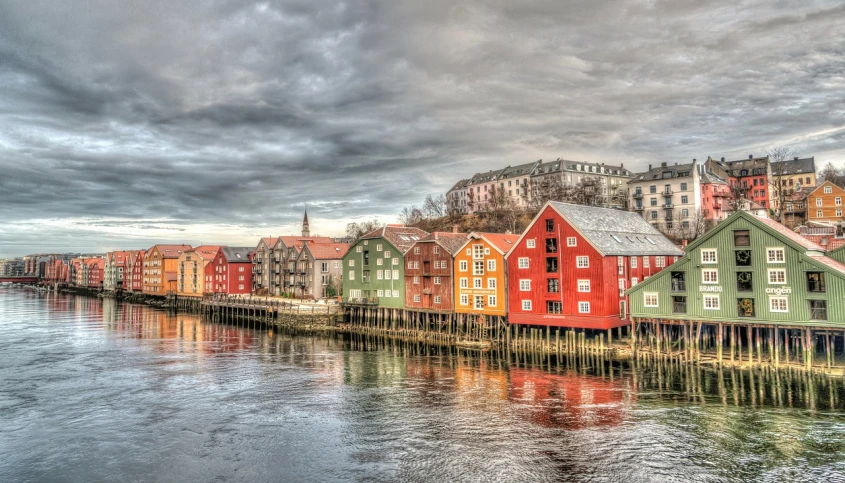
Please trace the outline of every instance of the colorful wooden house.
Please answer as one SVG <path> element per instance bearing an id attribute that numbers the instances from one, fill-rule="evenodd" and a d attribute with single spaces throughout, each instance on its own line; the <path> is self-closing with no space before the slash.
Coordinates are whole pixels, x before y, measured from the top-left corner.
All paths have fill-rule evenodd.
<path id="1" fill-rule="evenodd" d="M 252 290 L 252 258 L 254 254 L 254 249 L 250 247 L 221 247 L 212 262 L 214 281 L 214 293 L 235 294 L 250 294 Z"/>
<path id="2" fill-rule="evenodd" d="M 345 303 L 356 304 L 377 305 L 381 307 L 396 308 L 403 308 L 405 301 L 404 265 L 405 253 L 418 241 L 429 234 L 418 228 L 399 225 L 388 225 L 365 234 L 349 250 L 343 260 L 343 295 Z"/>
<path id="3" fill-rule="evenodd" d="M 147 295 L 164 296 L 171 292 L 175 293 L 177 288 L 178 260 L 182 253 L 193 248 L 189 245 L 154 245 L 145 255 L 143 265 L 143 293 Z"/>
<path id="4" fill-rule="evenodd" d="M 826 181 L 810 192 L 807 198 L 807 220 L 815 222 L 827 222 L 835 225 L 839 225 L 845 222 L 845 216 L 843 216 L 843 201 L 845 198 L 845 190 L 830 181 Z"/>
<path id="5" fill-rule="evenodd" d="M 831 258 L 841 263 L 845 263 L 845 245 L 843 245 L 826 253 Z"/>
<path id="6" fill-rule="evenodd" d="M 126 289 L 134 293 L 141 293 L 143 289 L 143 272 L 145 255 L 148 250 L 140 250 L 131 252 L 128 263 L 130 271 L 131 271 L 127 288 Z"/>
<path id="7" fill-rule="evenodd" d="M 101 258 L 96 258 L 92 259 L 89 259 L 87 263 L 87 276 L 85 282 L 88 288 L 97 289 L 102 288 L 104 279 L 105 265 L 106 260 Z"/>
<path id="8" fill-rule="evenodd" d="M 553 202 L 547 203 L 519 239 L 507 256 L 508 282 L 508 318 L 510 323 L 591 329 L 608 329 L 626 325 L 627 304 L 626 289 L 659 272 L 683 255 L 682 251 L 641 217 L 634 213 L 612 209 Z"/>
<path id="9" fill-rule="evenodd" d="M 221 246 L 213 245 L 203 245 L 186 251 L 181 254 L 178 261 L 177 276 L 177 295 L 188 297 L 201 297 L 205 294 L 213 293 L 213 279 L 212 262 L 216 256 Z"/>
<path id="10" fill-rule="evenodd" d="M 745 212 L 737 212 L 687 247 L 687 254 L 670 268 L 629 290 L 631 317 L 636 320 L 641 318 L 733 323 L 747 325 L 758 323 L 772 324 L 845 325 L 845 264 L 825 255 L 824 249 L 774 221 L 757 217 Z"/>
<path id="11" fill-rule="evenodd" d="M 519 235 L 493 233 L 471 232 L 458 250 L 454 259 L 453 287 L 455 296 L 454 307 L 455 312 L 461 314 L 471 314 L 495 317 L 503 317 L 507 315 L 507 265 L 505 257 L 519 239 Z"/>
<path id="12" fill-rule="evenodd" d="M 409 309 L 419 310 L 450 311 L 454 310 L 453 301 L 453 264 L 454 256 L 467 241 L 467 233 L 457 233 L 434 232 L 416 242 L 405 255 L 405 306 Z"/>
<path id="13" fill-rule="evenodd" d="M 310 299 L 336 297 L 342 286 L 342 260 L 349 249 L 349 244 L 343 243 L 310 243 L 306 241 L 299 250 L 295 262 L 295 279 L 296 289 L 295 293 L 301 297 Z"/>

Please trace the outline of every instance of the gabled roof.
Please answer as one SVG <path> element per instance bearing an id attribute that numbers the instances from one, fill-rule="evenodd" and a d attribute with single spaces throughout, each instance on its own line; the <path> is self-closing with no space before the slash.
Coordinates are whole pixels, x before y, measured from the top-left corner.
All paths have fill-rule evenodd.
<path id="1" fill-rule="evenodd" d="M 763 157 L 753 158 L 724 162 L 732 172 L 732 175 L 739 178 L 743 169 L 750 171 L 746 176 L 757 176 L 751 171 L 755 169 L 767 169 L 769 164 L 769 159 L 768 155 Z M 765 172 L 760 174 L 766 174 Z"/>
<path id="2" fill-rule="evenodd" d="M 192 249 L 191 245 L 163 245 L 156 245 L 150 250 L 157 248 L 163 259 L 170 259 L 177 258 L 181 256 L 182 252 Z"/>
<path id="3" fill-rule="evenodd" d="M 811 195 L 817 191 L 825 186 L 830 186 L 836 189 L 836 190 L 843 191 L 843 188 L 830 181 L 825 181 L 823 182 L 817 186 L 813 187 L 810 188 L 812 188 L 809 194 Z"/>
<path id="4" fill-rule="evenodd" d="M 762 223 L 782 235 L 788 238 L 802 247 L 808 250 L 814 250 L 824 252 L 824 248 L 781 224 L 776 221 L 767 218 L 763 218 L 754 216 L 754 219 Z"/>
<path id="5" fill-rule="evenodd" d="M 484 240 L 503 255 L 507 255 L 520 238 L 521 235 L 483 232 L 471 232 L 468 236 L 467 240 L 461 248 L 465 246 L 474 239 L 482 239 Z"/>
<path id="6" fill-rule="evenodd" d="M 250 247 L 221 247 L 220 250 L 222 252 L 228 263 L 251 263 L 250 256 L 254 249 Z"/>
<path id="7" fill-rule="evenodd" d="M 309 243 L 305 246 L 315 260 L 336 259 L 342 259 L 349 249 L 349 244 L 341 243 L 315 243 L 313 244 Z"/>
<path id="8" fill-rule="evenodd" d="M 701 176 L 701 184 L 723 184 L 727 185 L 728 182 L 711 171 L 706 169 Z"/>
<path id="9" fill-rule="evenodd" d="M 692 177 L 696 166 L 696 163 L 670 166 L 659 166 L 643 173 L 635 174 L 631 182 L 654 181 L 660 181 L 658 180 Z M 670 173 L 670 177 L 665 177 L 664 173 Z M 686 173 L 682 177 L 680 173 Z"/>
<path id="10" fill-rule="evenodd" d="M 292 236 L 282 236 L 278 238 L 283 242 L 286 248 L 295 247 L 301 248 L 303 240 L 309 243 L 333 243 L 330 237 L 314 236 Z"/>
<path id="11" fill-rule="evenodd" d="M 686 248 L 687 253 L 696 248 L 718 234 L 723 228 L 728 226 L 733 217 L 741 217 L 753 224 L 780 238 L 797 250 L 803 249 L 824 252 L 822 247 L 803 237 L 777 222 L 766 218 L 759 217 L 745 211 L 736 211 L 721 222 L 717 226 L 689 244 Z"/>
<path id="12" fill-rule="evenodd" d="M 463 179 L 459 181 L 449 190 L 449 192 L 466 188 L 470 181 L 470 179 Z"/>
<path id="13" fill-rule="evenodd" d="M 814 157 L 804 158 L 800 159 L 796 157 L 795 159 L 775 162 L 771 162 L 772 169 L 772 173 L 779 176 L 788 176 L 800 174 L 813 174 L 816 172 L 814 160 Z"/>
<path id="14" fill-rule="evenodd" d="M 683 252 L 637 213 L 606 208 L 578 205 L 551 201 L 547 203 L 554 209 L 598 251 L 605 256 L 675 255 L 682 256 Z"/>
<path id="15" fill-rule="evenodd" d="M 497 179 L 504 169 L 497 170 L 492 170 L 485 173 L 478 173 L 473 176 L 469 181 L 468 185 L 493 181 Z"/>
<path id="16" fill-rule="evenodd" d="M 501 173 L 497 179 L 503 179 L 510 178 L 518 176 L 530 176 L 539 163 L 539 161 L 535 161 L 533 162 L 527 163 L 515 166 L 509 166 L 503 169 Z"/>
<path id="17" fill-rule="evenodd" d="M 204 246 L 199 246 L 190 251 L 197 254 L 201 259 L 206 260 L 210 260 L 214 259 L 216 255 L 220 248 L 220 246 L 210 245 L 202 245 Z"/>
<path id="18" fill-rule="evenodd" d="M 262 237 L 259 242 L 257 246 L 260 246 L 263 241 L 264 245 L 271 249 L 273 248 L 278 240 L 279 237 Z"/>
<path id="19" fill-rule="evenodd" d="M 816 255 L 811 255 L 809 258 L 818 262 L 818 263 L 839 273 L 840 275 L 845 276 L 845 264 L 842 263 L 828 256 Z"/>
<path id="20" fill-rule="evenodd" d="M 399 225 L 389 225 L 374 230 L 360 238 L 363 239 L 372 239 L 383 238 L 385 239 L 404 254 L 409 250 L 414 243 L 428 235 L 425 231 L 415 227 L 407 227 Z"/>
<path id="21" fill-rule="evenodd" d="M 434 232 L 421 239 L 418 243 L 436 243 L 445 249 L 453 256 L 457 254 L 462 246 L 466 243 L 467 237 L 467 233 L 438 232 Z"/>

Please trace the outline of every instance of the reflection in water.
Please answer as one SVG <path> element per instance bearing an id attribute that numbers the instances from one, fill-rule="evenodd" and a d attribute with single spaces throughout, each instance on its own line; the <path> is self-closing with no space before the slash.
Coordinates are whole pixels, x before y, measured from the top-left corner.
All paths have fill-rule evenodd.
<path id="1" fill-rule="evenodd" d="M 204 322 L 194 315 L 173 314 L 107 299 L 76 297 L 0 288 L 0 365 L 0 481 L 213 481 L 397 481 L 622 481 L 792 479 L 830 481 L 845 472 L 845 425 L 842 381 L 800 373 L 698 369 L 690 366 L 595 364 L 547 369 L 519 366 L 471 352 L 362 337 L 306 337 Z"/>

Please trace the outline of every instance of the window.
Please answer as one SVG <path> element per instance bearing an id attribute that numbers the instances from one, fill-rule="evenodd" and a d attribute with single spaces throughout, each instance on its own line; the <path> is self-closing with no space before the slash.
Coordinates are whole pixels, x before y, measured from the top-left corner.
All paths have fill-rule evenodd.
<path id="1" fill-rule="evenodd" d="M 546 228 L 546 232 L 550 232 L 550 233 L 554 232 L 554 220 L 552 219 L 546 219 L 545 222 Z"/>
<path id="2" fill-rule="evenodd" d="M 547 313 L 550 314 L 561 314 L 562 312 L 562 302 L 558 301 L 547 301 Z"/>
<path id="3" fill-rule="evenodd" d="M 588 268 L 589 266 L 589 257 L 587 256 L 577 256 L 576 259 L 576 264 L 577 268 Z"/>
<path id="4" fill-rule="evenodd" d="M 354 270 L 350 270 L 349 272 L 348 279 L 351 280 L 355 280 L 355 274 Z"/>
<path id="5" fill-rule="evenodd" d="M 381 244 L 377 244 L 376 249 L 377 247 L 377 251 L 382 251 L 383 247 L 383 245 Z"/>
<path id="6" fill-rule="evenodd" d="M 822 218 L 823 216 L 823 211 L 821 210 L 817 210 L 816 213 L 816 217 L 818 218 Z"/>
<path id="7" fill-rule="evenodd" d="M 736 230 L 733 232 L 734 238 L 734 246 L 750 246 L 750 230 Z"/>
<path id="8" fill-rule="evenodd" d="M 522 310 L 527 311 L 531 311 L 532 309 L 532 301 L 530 300 L 522 300 Z"/>
<path id="9" fill-rule="evenodd" d="M 650 261 L 648 256 L 643 256 L 643 268 L 650 268 Z"/>
<path id="10" fill-rule="evenodd" d="M 420 247 L 414 247 L 414 253 L 415 255 L 419 255 L 420 253 Z"/>
<path id="11" fill-rule="evenodd" d="M 398 280 L 399 278 L 399 271 L 397 270 L 393 270 L 393 280 Z"/>
<path id="12" fill-rule="evenodd" d="M 383 272 L 382 270 L 378 270 L 377 273 L 377 280 L 382 280 L 383 278 Z"/>
<path id="13" fill-rule="evenodd" d="M 666 266 L 666 260 L 665 256 L 656 256 L 655 259 L 655 266 L 659 268 L 662 268 Z"/>
<path id="14" fill-rule="evenodd" d="M 715 269 L 702 269 L 702 279 L 703 283 L 708 284 L 718 284 L 718 271 Z"/>
<path id="15" fill-rule="evenodd" d="M 737 309 L 739 317 L 754 317 L 755 313 L 755 306 L 754 299 L 748 298 L 743 298 L 741 299 L 737 299 Z"/>
<path id="16" fill-rule="evenodd" d="M 464 277 L 463 277 L 459 279 L 459 284 L 460 288 L 468 288 L 468 278 Z"/>
<path id="17" fill-rule="evenodd" d="M 483 275 L 484 273 L 484 261 L 482 260 L 477 260 L 473 262 L 474 266 L 473 273 L 475 275 Z"/>
<path id="18" fill-rule="evenodd" d="M 377 258 L 377 265 L 379 266 L 383 265 L 383 259 L 379 258 L 378 260 Z"/>
<path id="19" fill-rule="evenodd" d="M 393 258 L 392 260 L 392 264 L 393 266 L 397 266 L 399 265 L 399 261 L 398 258 Z"/>
<path id="20" fill-rule="evenodd" d="M 657 219 L 658 215 L 656 211 L 652 211 L 651 214 L 651 218 L 653 219 Z"/>
<path id="21" fill-rule="evenodd" d="M 488 306 L 492 307 L 496 307 L 497 305 L 497 298 L 495 295 L 492 295 L 488 296 Z"/>
<path id="22" fill-rule="evenodd" d="M 653 193 L 652 194 L 657 192 L 656 189 L 656 185 L 650 185 L 649 188 L 649 193 Z"/>
<path id="23" fill-rule="evenodd" d="M 526 269 L 529 268 L 529 258 L 527 257 L 522 257 L 518 258 L 518 268 L 522 269 Z"/>
<path id="24" fill-rule="evenodd" d="M 242 266 L 239 267 L 239 272 L 243 272 L 244 271 L 244 267 Z"/>
<path id="25" fill-rule="evenodd" d="M 398 298 L 399 296 L 399 291 L 397 290 L 393 290 L 393 296 L 394 298 Z"/>
<path id="26" fill-rule="evenodd" d="M 686 296 L 673 296 L 673 313 L 680 314 L 686 314 Z"/>
<path id="27" fill-rule="evenodd" d="M 546 253 L 556 253 L 557 251 L 557 239 L 555 238 L 547 238 L 545 243 L 546 249 Z"/>
<path id="28" fill-rule="evenodd" d="M 466 272 L 468 269 L 468 262 L 465 260 L 461 260 L 459 263 L 459 271 L 464 272 Z"/>
<path id="29" fill-rule="evenodd" d="M 416 302 L 420 302 L 421 300 L 421 299 L 420 295 L 416 294 L 418 295 L 414 295 L 413 299 L 415 303 Z"/>
<path id="30" fill-rule="evenodd" d="M 413 279 L 413 284 L 419 284 L 420 282 L 420 277 L 418 276 L 414 276 Z"/>
<path id="31" fill-rule="evenodd" d="M 658 308 L 658 294 L 651 292 L 645 292 L 644 295 L 644 306 L 649 307 Z"/>
<path id="32" fill-rule="evenodd" d="M 473 283 L 474 283 L 473 287 L 478 289 L 483 288 L 482 285 L 482 279 L 477 277 L 473 279 Z"/>
<path id="33" fill-rule="evenodd" d="M 488 278 L 487 281 L 487 288 L 490 289 L 495 289 L 496 287 L 496 279 L 494 278 Z"/>
<path id="34" fill-rule="evenodd" d="M 842 198 L 840 197 L 835 197 L 834 204 L 838 206 L 841 205 L 842 205 Z"/>
<path id="35" fill-rule="evenodd" d="M 520 291 L 530 291 L 531 285 L 531 280 L 529 279 L 520 279 Z"/>
<path id="36" fill-rule="evenodd" d="M 631 280 L 631 287 L 633 287 L 637 285 L 638 283 L 638 278 L 636 277 L 632 277 Z"/>
<path id="37" fill-rule="evenodd" d="M 549 273 L 557 273 L 558 271 L 558 259 L 555 257 L 547 257 L 546 262 L 546 272 Z"/>
<path id="38" fill-rule="evenodd" d="M 244 289 L 244 285 L 243 284 L 239 284 L 238 288 L 240 289 L 238 290 L 242 290 Z"/>
<path id="39" fill-rule="evenodd" d="M 460 304 L 463 305 L 468 305 L 468 295 L 464 294 L 463 293 L 460 297 Z"/>
<path id="40" fill-rule="evenodd" d="M 385 250 L 387 251 L 384 251 L 384 258 L 387 259 L 391 258 L 391 252 L 389 250 Z"/>
<path id="41" fill-rule="evenodd" d="M 809 292 L 822 293 L 826 292 L 824 272 L 806 272 L 807 285 L 807 289 Z"/>
<path id="42" fill-rule="evenodd" d="M 785 276 L 786 270 L 784 269 L 769 269 L 768 272 L 769 284 L 786 284 Z"/>
<path id="43" fill-rule="evenodd" d="M 240 275 L 238 279 L 239 281 L 243 281 L 244 280 L 244 276 L 242 275 Z"/>
<path id="44" fill-rule="evenodd" d="M 496 261 L 494 260 L 488 260 L 487 263 L 487 270 L 490 271 L 495 271 L 496 269 Z"/>
<path id="45" fill-rule="evenodd" d="M 437 276 L 439 277 L 434 277 L 433 282 L 436 285 L 440 285 L 441 283 L 441 277 Z"/>
<path id="46" fill-rule="evenodd" d="M 788 312 L 788 302 L 787 297 L 770 297 L 770 312 Z"/>
<path id="47" fill-rule="evenodd" d="M 433 248 L 433 253 L 435 254 L 439 254 L 440 252 L 440 247 L 435 245 Z"/>
<path id="48" fill-rule="evenodd" d="M 701 262 L 707 264 L 713 264 L 717 263 L 717 249 L 701 249 Z"/>
<path id="49" fill-rule="evenodd" d="M 577 246 L 577 241 L 576 237 L 567 237 L 567 246 L 569 247 L 573 247 Z"/>
<path id="50" fill-rule="evenodd" d="M 625 295 L 624 292 L 626 289 L 626 280 L 621 278 L 618 281 L 619 292 L 619 296 L 622 297 Z"/>
<path id="51" fill-rule="evenodd" d="M 827 320 L 826 309 L 826 301 L 822 300 L 810 300 L 809 303 L 810 320 Z"/>
<path id="52" fill-rule="evenodd" d="M 414 267 L 414 262 L 412 261 L 408 261 L 407 265 L 407 269 L 413 269 Z"/>
<path id="53" fill-rule="evenodd" d="M 363 247 L 362 246 L 358 246 L 357 248 L 356 246 L 356 252 L 361 253 L 363 251 Z"/>
<path id="54" fill-rule="evenodd" d="M 590 313 L 590 303 L 588 302 L 579 302 L 579 313 Z"/>
<path id="55" fill-rule="evenodd" d="M 634 256 L 630 257 L 630 264 L 631 268 L 637 268 L 637 256 Z"/>
<path id="56" fill-rule="evenodd" d="M 579 279 L 577 282 L 578 292 L 590 292 L 590 280 L 588 279 Z"/>
<path id="57" fill-rule="evenodd" d="M 681 183 L 680 188 L 681 191 L 686 191 L 687 189 L 687 183 Z"/>
<path id="58" fill-rule="evenodd" d="M 784 263 L 784 248 L 767 248 L 767 255 L 768 263 Z"/>
<path id="59" fill-rule="evenodd" d="M 356 266 L 355 265 L 355 261 L 354 259 L 350 259 L 348 265 L 350 267 Z"/>
<path id="60" fill-rule="evenodd" d="M 822 198 L 817 198 L 815 199 L 816 203 L 816 206 L 822 206 Z M 827 191 L 827 186 L 826 189 Z"/>
<path id="61" fill-rule="evenodd" d="M 674 271 L 670 273 L 671 285 L 671 292 L 681 292 L 686 291 L 685 280 L 685 272 L 676 272 Z"/>
<path id="62" fill-rule="evenodd" d="M 529 248 L 534 248 L 536 247 L 536 243 L 535 239 L 528 239 L 526 242 L 526 247 Z"/>
<path id="63" fill-rule="evenodd" d="M 472 250 L 473 259 L 483 259 L 484 255 L 484 246 L 480 244 L 475 244 L 477 245 L 473 245 Z"/>
<path id="64" fill-rule="evenodd" d="M 752 281 L 753 276 L 752 272 L 748 271 L 741 271 L 736 273 L 737 283 L 737 290 L 740 292 L 747 292 L 753 290 Z"/>
<path id="65" fill-rule="evenodd" d="M 720 310 L 720 299 L 718 295 L 703 295 L 703 305 L 705 310 Z"/>
<path id="66" fill-rule="evenodd" d="M 831 194 L 832 192 L 832 187 L 830 186 L 825 186 L 824 189 L 824 193 L 827 194 Z"/>
<path id="67" fill-rule="evenodd" d="M 836 211 L 836 215 L 834 216 L 838 217 L 842 217 L 842 211 L 841 209 L 837 209 Z"/>

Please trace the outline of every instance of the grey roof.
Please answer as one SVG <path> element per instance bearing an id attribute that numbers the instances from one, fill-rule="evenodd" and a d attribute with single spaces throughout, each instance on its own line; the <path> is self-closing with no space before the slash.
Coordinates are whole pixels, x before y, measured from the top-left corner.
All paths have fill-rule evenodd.
<path id="1" fill-rule="evenodd" d="M 669 166 L 659 166 L 643 173 L 634 174 L 633 182 L 648 181 L 658 181 L 664 179 L 673 179 L 681 177 L 692 177 L 695 164 L 693 163 L 688 164 Z M 672 177 L 664 178 L 664 172 L 670 172 Z M 683 176 L 679 173 L 688 173 Z"/>
<path id="2" fill-rule="evenodd" d="M 561 167 L 562 161 L 559 159 L 553 162 L 543 163 L 539 164 L 532 175 L 533 176 L 539 176 L 553 173 L 557 173 L 561 172 Z"/>
<path id="3" fill-rule="evenodd" d="M 721 184 L 728 184 L 728 182 L 711 171 L 705 170 L 701 177 L 701 183 L 704 184 L 712 183 Z"/>
<path id="4" fill-rule="evenodd" d="M 772 175 L 790 175 L 811 173 L 815 173 L 815 168 L 814 157 L 808 157 L 810 158 L 796 159 L 770 163 L 772 164 Z"/>
<path id="5" fill-rule="evenodd" d="M 734 177 L 742 177 L 741 171 L 746 170 L 750 171 L 744 176 L 755 176 L 765 174 L 768 167 L 770 165 L 768 156 L 753 158 L 731 161 L 726 162 Z M 754 173 L 753 170 L 762 170 L 762 173 Z"/>
<path id="6" fill-rule="evenodd" d="M 517 176 L 527 176 L 531 175 L 536 167 L 540 162 L 538 161 L 532 162 L 515 166 L 509 166 L 503 170 L 497 179 L 502 179 L 509 178 Z"/>
<path id="7" fill-rule="evenodd" d="M 448 191 L 451 192 L 457 190 L 464 189 L 466 188 L 470 181 L 470 179 L 463 179 L 459 181 Z"/>
<path id="8" fill-rule="evenodd" d="M 678 255 L 683 256 L 683 252 L 637 213 L 607 208 L 585 206 L 552 201 L 550 204 L 599 251 L 606 256 Z"/>
<path id="9" fill-rule="evenodd" d="M 502 173 L 503 169 L 497 170 L 492 170 L 485 173 L 478 173 L 473 176 L 470 180 L 468 184 L 474 184 L 488 182 L 496 180 L 501 173 Z"/>
<path id="10" fill-rule="evenodd" d="M 255 250 L 250 247 L 220 247 L 228 263 L 251 263 L 249 257 L 250 253 L 251 253 Z"/>

